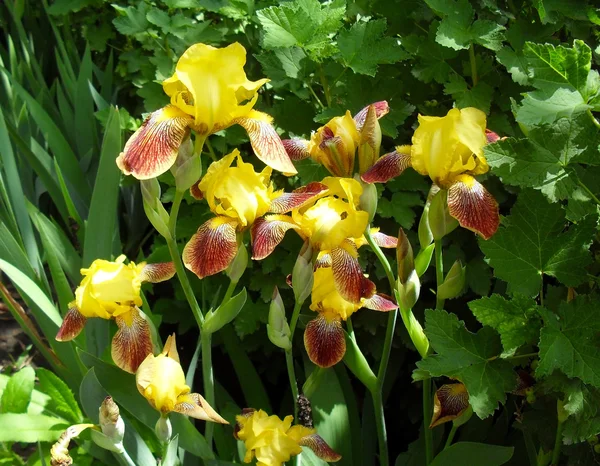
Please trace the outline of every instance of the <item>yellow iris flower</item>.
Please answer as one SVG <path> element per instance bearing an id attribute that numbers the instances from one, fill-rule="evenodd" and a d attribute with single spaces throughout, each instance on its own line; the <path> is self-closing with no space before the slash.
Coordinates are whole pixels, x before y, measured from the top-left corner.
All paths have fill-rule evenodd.
<path id="1" fill-rule="evenodd" d="M 255 171 L 252 164 L 244 162 L 237 149 L 222 159 L 212 163 L 199 184 L 192 189 L 193 194 L 206 199 L 211 210 L 216 216 L 202 224 L 184 248 L 183 259 L 185 266 L 200 278 L 217 273 L 226 269 L 237 254 L 238 246 L 238 235 L 254 225 L 268 212 L 280 214 L 302 205 L 328 188 L 320 183 L 313 183 L 290 194 L 275 190 L 270 180 L 271 168 L 267 167 L 260 173 Z M 263 258 L 256 250 L 256 245 L 260 246 L 266 242 L 271 242 L 272 237 L 253 229 L 252 235 L 254 251 L 253 258 Z"/>
<path id="2" fill-rule="evenodd" d="M 316 433 L 316 429 L 308 428 L 301 425 L 292 426 L 293 416 L 289 415 L 282 420 L 274 415 L 269 416 L 265 411 L 245 410 L 242 415 L 237 416 L 236 438 L 244 442 L 246 449 L 244 463 L 251 463 L 255 457 L 259 466 L 281 466 L 293 456 L 300 454 L 303 446 L 311 448 L 318 457 L 329 462 L 335 462 L 340 460 L 341 456 L 332 450 L 322 438 Z"/>
<path id="3" fill-rule="evenodd" d="M 171 412 L 176 412 L 202 420 L 227 424 L 225 420 L 210 406 L 202 396 L 196 393 L 191 393 L 190 387 L 186 384 L 184 372 L 180 364 L 176 344 L 175 335 L 169 336 L 161 353 L 157 357 L 150 353 L 140 365 L 136 373 L 136 385 L 141 395 L 145 397 L 151 406 L 165 416 Z"/>
<path id="4" fill-rule="evenodd" d="M 361 176 L 366 183 L 384 182 L 399 175 L 408 167 L 412 167 L 422 175 L 429 176 L 436 185 L 447 191 L 447 196 L 449 212 L 462 226 L 476 232 L 486 240 L 495 233 L 499 224 L 498 204 L 493 197 L 473 176 L 485 174 L 489 169 L 483 151 L 484 146 L 499 139 L 496 134 L 486 129 L 486 115 L 476 108 L 450 109 L 445 117 L 418 116 L 419 124 L 412 137 L 412 146 L 398 146 L 395 151 L 385 155 Z"/>
<path id="5" fill-rule="evenodd" d="M 296 161 L 309 157 L 321 164 L 334 176 L 343 177 L 352 177 L 354 173 L 356 155 L 358 149 L 359 172 L 362 173 L 372 166 L 378 158 L 382 137 L 378 119 L 390 112 L 386 100 L 372 104 L 364 108 L 353 117 L 348 110 L 345 115 L 332 118 L 330 121 L 313 133 L 310 140 L 296 138 L 284 140 L 283 143 L 291 159 Z"/>
<path id="6" fill-rule="evenodd" d="M 246 51 L 240 43 L 234 43 L 224 48 L 216 48 L 199 42 L 188 48 L 177 62 L 175 74 L 163 82 L 163 89 L 172 101 L 169 105 L 152 113 L 130 139 L 117 159 L 118 167 L 127 175 L 131 174 L 139 179 L 153 178 L 163 173 L 173 166 L 177 158 L 179 148 L 192 129 L 197 133 L 197 137 L 203 139 L 212 134 L 235 124 L 241 125 L 247 132 L 257 157 L 271 167 L 286 174 L 296 174 L 295 169 L 287 154 L 277 133 L 273 127 L 271 116 L 253 109 L 258 97 L 258 89 L 268 82 L 266 78 L 249 82 L 244 71 Z"/>
<path id="7" fill-rule="evenodd" d="M 122 254 L 114 261 L 97 259 L 87 269 L 80 269 L 84 278 L 75 291 L 75 300 L 71 303 L 56 337 L 57 341 L 69 341 L 76 337 L 82 330 L 88 318 L 115 319 L 119 330 L 115 335 L 112 342 L 112 357 L 116 364 L 124 370 L 133 373 L 147 354 L 152 352 L 152 345 L 148 323 L 142 316 L 138 308 L 142 303 L 140 292 L 142 282 L 147 281 L 155 283 L 169 279 L 174 275 L 175 271 L 172 263 L 145 264 L 124 263 L 126 257 Z"/>

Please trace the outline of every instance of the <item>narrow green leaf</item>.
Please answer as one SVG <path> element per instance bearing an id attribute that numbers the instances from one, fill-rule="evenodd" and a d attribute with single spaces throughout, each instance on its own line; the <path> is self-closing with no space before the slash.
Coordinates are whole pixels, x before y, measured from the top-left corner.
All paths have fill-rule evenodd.
<path id="1" fill-rule="evenodd" d="M 14 266 L 28 277 L 39 285 L 41 284 L 38 277 L 32 267 L 22 247 L 4 223 L 0 223 L 0 256 L 9 263 Z"/>
<path id="2" fill-rule="evenodd" d="M 66 182 L 56 158 L 54 158 L 54 166 L 57 177 L 62 194 L 64 200 L 67 207 L 69 218 L 74 220 L 80 228 L 85 227 L 81 218 L 80 211 L 84 216 L 87 211 L 87 208 L 84 208 L 81 203 L 77 204 L 81 207 L 78 210 L 68 188 Z"/>
<path id="3" fill-rule="evenodd" d="M 514 447 L 509 447 L 471 442 L 458 442 L 445 449 L 439 453 L 431 464 L 431 466 L 500 466 L 506 463 L 512 458 L 514 451 Z"/>
<path id="4" fill-rule="evenodd" d="M 0 413 L 27 413 L 29 404 L 31 400 L 34 387 L 35 377 L 35 371 L 31 366 L 27 366 L 11 376 L 3 392 L 0 401 Z"/>
<path id="5" fill-rule="evenodd" d="M 161 466 L 176 466 L 180 464 L 177 456 L 178 450 L 178 444 L 179 436 L 175 435 L 170 440 L 165 452 L 164 457 L 161 463 Z"/>
<path id="6" fill-rule="evenodd" d="M 92 62 L 90 49 L 88 44 L 84 53 L 77 81 L 76 88 L 74 112 L 75 116 L 74 126 L 75 138 L 79 154 L 85 154 L 95 149 L 97 140 L 96 120 L 94 116 L 94 105 L 89 86 L 92 81 Z"/>
<path id="7" fill-rule="evenodd" d="M 48 405 L 51 410 L 69 421 L 73 424 L 79 423 L 83 420 L 83 416 L 78 404 L 72 392 L 65 382 L 63 381 L 52 372 L 43 368 L 38 368 L 37 373 L 40 386 L 40 390 L 50 396 L 51 400 Z"/>
<path id="8" fill-rule="evenodd" d="M 10 426 L 10 428 L 4 428 L 0 429 L 0 442 L 22 442 L 26 443 L 45 442 L 51 442 L 56 441 L 64 429 L 68 428 L 68 423 L 61 419 L 44 415 L 19 414 L 13 413 L 0 414 L 0 425 L 5 426 Z"/>

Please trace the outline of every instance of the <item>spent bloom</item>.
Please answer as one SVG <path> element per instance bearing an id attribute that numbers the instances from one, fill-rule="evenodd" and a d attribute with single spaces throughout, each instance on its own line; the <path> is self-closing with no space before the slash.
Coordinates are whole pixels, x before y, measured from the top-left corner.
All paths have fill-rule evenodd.
<path id="1" fill-rule="evenodd" d="M 69 341 L 76 337 L 82 330 L 88 318 L 115 319 L 119 329 L 112 340 L 112 357 L 116 365 L 127 372 L 134 373 L 139 365 L 148 354 L 152 352 L 152 345 L 149 325 L 142 316 L 138 307 L 142 305 L 140 290 L 143 281 L 155 283 L 170 279 L 175 272 L 172 262 L 151 264 L 141 263 L 136 265 L 132 262 L 125 264 L 125 256 L 121 255 L 114 261 L 97 259 L 87 268 L 80 270 L 84 278 L 75 291 L 75 300 L 71 303 L 56 337 L 57 341 Z"/>
<path id="2" fill-rule="evenodd" d="M 249 81 L 244 71 L 246 51 L 242 45 L 236 42 L 224 48 L 217 48 L 201 43 L 194 44 L 186 50 L 177 62 L 175 74 L 163 82 L 163 89 L 170 98 L 170 104 L 152 113 L 130 139 L 117 159 L 117 164 L 124 174 L 130 174 L 139 179 L 153 178 L 167 171 L 175 164 L 180 146 L 189 136 L 192 129 L 201 140 L 216 132 L 239 123 L 247 132 L 252 146 L 258 158 L 274 169 L 287 174 L 296 174 L 295 169 L 287 154 L 277 133 L 272 125 L 272 117 L 253 108 L 258 98 L 258 91 L 268 80 Z"/>
<path id="3" fill-rule="evenodd" d="M 196 196 L 201 195 L 206 201 L 215 216 L 202 224 L 184 248 L 183 259 L 185 266 L 200 278 L 214 274 L 226 269 L 236 256 L 238 249 L 238 234 L 250 228 L 268 212 L 283 214 L 311 200 L 328 188 L 320 183 L 312 183 L 291 193 L 276 191 L 270 179 L 272 170 L 267 166 L 259 173 L 255 171 L 252 164 L 243 162 L 238 149 L 210 165 L 204 177 L 192 191 Z M 260 259 L 264 257 L 256 253 L 256 247 L 262 247 L 264 242 L 270 243 L 271 238 L 264 236 L 264 232 L 253 230 L 253 259 Z"/>
<path id="4" fill-rule="evenodd" d="M 298 138 L 283 140 L 284 145 L 291 159 L 297 161 L 309 157 L 324 166 L 332 175 L 342 177 L 352 177 L 354 173 L 356 154 L 358 150 L 359 172 L 362 173 L 372 166 L 378 158 L 381 142 L 381 131 L 377 120 L 389 112 L 389 107 L 386 101 L 380 101 L 372 104 L 364 108 L 353 117 L 348 110 L 345 115 L 332 118 L 330 121 L 313 133 L 310 140 Z"/>
<path id="5" fill-rule="evenodd" d="M 298 425 L 292 426 L 293 416 L 289 415 L 282 420 L 277 416 L 273 415 L 269 416 L 264 410 L 245 409 L 242 413 L 236 417 L 237 424 L 234 436 L 245 443 L 246 451 L 244 463 L 251 463 L 255 457 L 259 466 L 281 466 L 293 456 L 300 454 L 303 446 L 310 448 L 319 458 L 329 462 L 335 462 L 340 460 L 341 456 L 331 449 L 324 439 L 318 435 L 316 429 Z"/>
<path id="6" fill-rule="evenodd" d="M 412 136 L 412 146 L 398 146 L 395 151 L 385 155 L 361 177 L 367 183 L 384 182 L 399 175 L 408 167 L 412 167 L 419 173 L 430 177 L 433 182 L 442 189 L 447 191 L 447 201 L 449 212 L 462 226 L 479 234 L 485 239 L 490 238 L 497 230 L 499 223 L 498 204 L 488 191 L 473 177 L 488 172 L 489 167 L 484 156 L 483 149 L 485 145 L 498 139 L 496 134 L 486 130 L 486 115 L 476 108 L 453 108 L 443 117 L 437 117 L 418 115 L 419 125 Z"/>
<path id="7" fill-rule="evenodd" d="M 192 393 L 190 387 L 186 384 L 185 375 L 180 363 L 176 345 L 175 334 L 169 336 L 161 353 L 156 356 L 149 354 L 139 367 L 136 373 L 136 385 L 141 395 L 145 397 L 151 406 L 165 416 L 172 412 L 177 412 L 197 419 L 226 424 L 227 423 L 208 403 L 200 394 Z"/>

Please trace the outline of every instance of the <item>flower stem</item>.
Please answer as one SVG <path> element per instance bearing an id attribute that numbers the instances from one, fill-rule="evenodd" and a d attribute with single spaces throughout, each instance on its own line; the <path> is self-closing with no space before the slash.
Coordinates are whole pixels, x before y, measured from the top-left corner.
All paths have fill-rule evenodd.
<path id="1" fill-rule="evenodd" d="M 470 61 L 473 87 L 474 86 L 476 86 L 478 82 L 477 68 L 475 55 L 474 50 L 474 45 L 475 44 L 471 43 L 469 50 Z"/>
<path id="2" fill-rule="evenodd" d="M 120 453 L 115 453 L 120 463 L 127 466 L 135 466 L 134 462 L 127 452 L 127 451 L 123 449 Z"/>
<path id="3" fill-rule="evenodd" d="M 169 226 L 170 238 L 166 238 L 167 243 L 171 257 L 176 269 L 176 274 L 181 285 L 189 305 L 193 313 L 199 329 L 201 329 L 204 321 L 204 317 L 192 289 L 188 278 L 177 246 L 176 233 L 176 226 L 179 209 L 184 195 L 184 191 L 176 191 L 172 204 L 169 220 Z"/>
<path id="4" fill-rule="evenodd" d="M 444 447 L 444 449 L 447 449 L 452 443 L 457 430 L 456 424 L 452 423 L 451 431 L 450 431 Z"/>
<path id="5" fill-rule="evenodd" d="M 578 177 L 577 179 L 577 183 L 590 197 L 597 205 L 600 205 L 600 199 L 596 196 L 594 194 Z"/>
<path id="6" fill-rule="evenodd" d="M 423 379 L 423 417 L 424 415 L 423 423 L 425 442 L 426 465 L 429 465 L 433 460 L 433 442 L 432 431 L 429 427 L 428 422 L 431 418 L 432 414 L 432 399 L 431 395 L 432 385 L 432 378 Z"/>
<path id="7" fill-rule="evenodd" d="M 435 253 L 436 275 L 437 289 L 439 289 L 442 284 L 444 280 L 443 260 L 442 249 L 442 244 L 441 240 L 435 240 Z M 444 308 L 444 300 L 439 297 L 439 293 L 436 293 L 436 309 L 440 310 Z"/>
<path id="8" fill-rule="evenodd" d="M 590 117 L 594 125 L 598 128 L 600 128 L 600 124 L 596 118 L 594 116 L 591 110 L 589 109 L 588 108 L 587 113 Z"/>
<path id="9" fill-rule="evenodd" d="M 299 393 L 293 358 L 292 346 L 290 349 L 285 351 L 286 363 L 290 386 L 293 398 L 294 412 L 294 416 L 297 423 L 298 420 L 298 404 L 297 404 Z M 295 303 L 290 326 L 290 341 L 293 341 L 293 337 L 303 303 L 296 301 Z"/>
<path id="10" fill-rule="evenodd" d="M 557 427 L 554 447 L 552 455 L 552 459 L 551 466 L 558 466 L 560 458 L 562 443 L 562 434 L 564 427 L 564 422 L 559 419 Z"/>
<path id="11" fill-rule="evenodd" d="M 371 392 L 373 399 L 377 433 L 379 445 L 379 454 L 380 452 L 379 462 L 380 466 L 389 466 L 389 460 L 387 444 L 387 434 L 386 430 L 385 419 L 382 396 L 382 390 L 379 385 L 376 389 Z"/>

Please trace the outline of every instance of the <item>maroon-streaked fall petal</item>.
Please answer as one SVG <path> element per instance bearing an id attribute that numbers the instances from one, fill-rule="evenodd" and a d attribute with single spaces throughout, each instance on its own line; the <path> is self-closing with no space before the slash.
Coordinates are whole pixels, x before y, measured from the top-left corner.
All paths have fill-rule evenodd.
<path id="1" fill-rule="evenodd" d="M 269 212 L 280 214 L 286 213 L 296 208 L 300 207 L 304 204 L 314 199 L 329 189 L 325 184 L 318 182 L 312 182 L 289 193 L 284 193 L 271 201 L 269 208 Z"/>
<path id="2" fill-rule="evenodd" d="M 253 149 L 257 157 L 268 166 L 287 175 L 293 175 L 298 173 L 286 151 L 279 136 L 271 123 L 271 118 L 267 115 L 260 112 L 254 111 L 250 114 L 255 118 L 249 117 L 239 118 L 233 121 L 243 127 L 247 132 Z"/>
<path id="3" fill-rule="evenodd" d="M 200 278 L 216 274 L 226 269 L 234 258 L 238 250 L 236 232 L 237 221 L 224 216 L 217 216 L 205 222 L 197 231 L 186 245 L 183 251 L 183 261 L 185 266 Z"/>
<path id="4" fill-rule="evenodd" d="M 164 262 L 160 263 L 146 264 L 142 270 L 140 279 L 144 282 L 157 283 L 168 280 L 174 276 L 176 272 L 175 267 L 173 262 Z"/>
<path id="5" fill-rule="evenodd" d="M 469 175 L 460 175 L 448 190 L 447 201 L 450 215 L 455 218 L 459 222 L 461 226 L 475 232 L 487 240 L 497 231 L 500 219 L 499 216 L 498 204 L 494 198 L 485 188 L 482 184 Z"/>
<path id="6" fill-rule="evenodd" d="M 304 341 L 308 356 L 312 362 L 321 367 L 325 368 L 333 366 L 343 358 L 346 350 L 346 344 L 340 318 L 329 320 L 322 314 L 319 314 L 319 316 L 309 322 L 306 327 L 304 335 Z"/>
<path id="7" fill-rule="evenodd" d="M 139 180 L 154 178 L 165 172 L 175 163 L 180 145 L 190 131 L 190 125 L 194 122 L 191 117 L 173 105 L 169 105 L 150 114 L 140 127 L 128 140 L 123 151 L 116 160 L 119 169 L 126 175 L 130 174 Z"/>
<path id="8" fill-rule="evenodd" d="M 379 101 L 365 107 L 358 112 L 353 118 L 355 122 L 358 131 L 361 131 L 367 116 L 370 107 L 374 107 L 376 118 L 379 119 L 384 116 L 388 113 L 390 109 L 387 101 Z"/>
<path id="9" fill-rule="evenodd" d="M 315 434 L 308 435 L 300 439 L 299 444 L 300 446 L 304 446 L 310 448 L 314 452 L 316 456 L 325 461 L 330 462 L 336 462 L 340 460 L 342 456 L 333 450 L 325 441 L 321 436 L 315 433 Z"/>
<path id="10" fill-rule="evenodd" d="M 177 398 L 177 403 L 174 407 L 174 411 L 196 419 L 224 424 L 229 424 L 226 420 L 221 417 L 200 394 L 194 393 L 187 393 L 189 394 L 182 395 Z"/>
<path id="11" fill-rule="evenodd" d="M 190 195 L 197 200 L 203 200 L 204 196 L 202 192 L 199 188 L 199 185 L 200 181 L 197 181 L 199 182 L 193 184 L 190 188 Z"/>
<path id="12" fill-rule="evenodd" d="M 290 139 L 283 139 L 282 143 L 287 153 L 292 161 L 299 161 L 308 158 L 310 155 L 308 148 L 309 141 L 301 138 L 292 138 Z"/>
<path id="13" fill-rule="evenodd" d="M 76 307 L 70 307 L 68 311 L 63 318 L 63 322 L 55 338 L 58 341 L 69 341 L 77 337 L 84 327 L 87 319 L 79 311 Z"/>
<path id="14" fill-rule="evenodd" d="M 290 216 L 274 214 L 257 219 L 253 224 L 251 228 L 252 259 L 257 260 L 263 259 L 272 253 L 277 245 L 283 240 L 286 232 L 290 229 L 299 229 Z"/>
<path id="15" fill-rule="evenodd" d="M 132 307 L 130 312 L 120 315 L 115 318 L 116 323 L 119 329 L 113 337 L 111 348 L 111 356 L 116 365 L 123 370 L 130 373 L 135 373 L 140 365 L 147 356 L 153 352 L 153 348 L 150 329 L 148 322 L 141 316 L 138 308 Z"/>
<path id="16" fill-rule="evenodd" d="M 469 395 L 463 383 L 443 384 L 436 392 L 434 396 L 434 409 L 432 419 L 429 428 L 432 428 L 443 423 L 454 420 L 462 414 L 469 406 Z"/>
<path id="17" fill-rule="evenodd" d="M 367 183 L 384 183 L 398 176 L 407 168 L 411 166 L 410 146 L 398 146 L 394 152 L 383 155 L 374 165 L 361 175 L 361 179 Z"/>
<path id="18" fill-rule="evenodd" d="M 327 253 L 321 253 L 316 260 L 314 264 L 314 269 L 331 267 L 332 265 L 332 261 L 331 254 Z"/>
<path id="19" fill-rule="evenodd" d="M 371 298 L 364 300 L 363 307 L 373 310 L 378 311 L 386 312 L 399 308 L 392 297 L 388 295 L 380 293 L 375 293 Z"/>
<path id="20" fill-rule="evenodd" d="M 344 241 L 340 247 L 335 248 L 331 251 L 332 267 L 334 281 L 336 289 L 344 299 L 353 303 L 359 303 L 362 298 L 370 298 L 375 292 L 375 287 L 374 283 L 364 276 L 360 265 L 358 261 L 358 255 L 355 244 L 351 241 Z"/>

